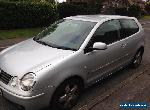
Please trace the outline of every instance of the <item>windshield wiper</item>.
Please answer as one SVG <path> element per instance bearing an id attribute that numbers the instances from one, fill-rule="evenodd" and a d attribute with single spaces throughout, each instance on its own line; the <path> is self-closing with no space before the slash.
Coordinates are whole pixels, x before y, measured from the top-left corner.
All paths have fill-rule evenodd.
<path id="1" fill-rule="evenodd" d="M 70 50 L 77 51 L 77 49 L 66 47 L 62 46 L 59 46 L 55 48 L 66 50 Z"/>
<path id="2" fill-rule="evenodd" d="M 35 41 L 43 45 L 48 45 L 48 44 L 42 41 L 38 40 Z"/>

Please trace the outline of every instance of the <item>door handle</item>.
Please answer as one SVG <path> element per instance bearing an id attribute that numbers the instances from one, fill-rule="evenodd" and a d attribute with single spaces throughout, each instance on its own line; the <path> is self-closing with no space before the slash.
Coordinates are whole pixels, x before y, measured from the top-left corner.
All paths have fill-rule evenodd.
<path id="1" fill-rule="evenodd" d="M 126 47 L 126 44 L 122 44 L 121 47 L 124 48 Z"/>

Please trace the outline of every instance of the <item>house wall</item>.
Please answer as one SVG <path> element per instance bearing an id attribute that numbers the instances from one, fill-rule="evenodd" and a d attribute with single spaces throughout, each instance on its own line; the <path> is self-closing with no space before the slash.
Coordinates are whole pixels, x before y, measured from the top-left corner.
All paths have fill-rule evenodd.
<path id="1" fill-rule="evenodd" d="M 79 2 L 83 2 L 87 3 L 92 0 L 66 0 L 66 2 L 70 3 L 74 2 L 73 3 Z"/>
<path id="2" fill-rule="evenodd" d="M 102 3 L 100 3 L 102 7 L 101 11 L 102 9 L 102 13 L 110 14 L 114 14 L 113 11 L 113 9 L 118 7 L 119 8 L 126 8 L 130 6 L 131 5 L 135 4 L 140 6 L 142 10 L 143 8 L 143 11 L 145 7 L 145 3 L 141 0 L 98 0 L 100 1 L 96 0 L 67 0 L 68 3 L 82 2 L 90 4 L 91 3 L 96 3 L 96 1 L 100 2 Z"/>

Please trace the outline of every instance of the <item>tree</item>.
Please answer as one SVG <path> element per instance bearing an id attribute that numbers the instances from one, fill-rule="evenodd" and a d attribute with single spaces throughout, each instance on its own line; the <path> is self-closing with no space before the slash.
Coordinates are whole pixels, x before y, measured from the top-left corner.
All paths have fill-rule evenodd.
<path id="1" fill-rule="evenodd" d="M 97 4 L 101 4 L 105 1 L 107 0 L 95 0 L 96 5 Z"/>
<path id="2" fill-rule="evenodd" d="M 55 0 L 45 0 L 43 1 L 54 3 L 57 1 Z"/>

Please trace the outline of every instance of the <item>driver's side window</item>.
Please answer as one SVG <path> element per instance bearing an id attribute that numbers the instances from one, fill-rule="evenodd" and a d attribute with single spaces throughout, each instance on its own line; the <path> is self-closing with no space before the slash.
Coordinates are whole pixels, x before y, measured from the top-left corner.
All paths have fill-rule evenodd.
<path id="1" fill-rule="evenodd" d="M 111 20 L 106 22 L 105 22 L 102 24 L 100 26 L 96 31 L 93 36 L 90 42 L 91 46 L 90 44 L 90 48 L 95 42 L 102 42 L 107 44 L 107 45 L 115 42 L 119 39 L 120 35 L 120 28 L 121 30 L 120 22 L 117 20 Z"/>

